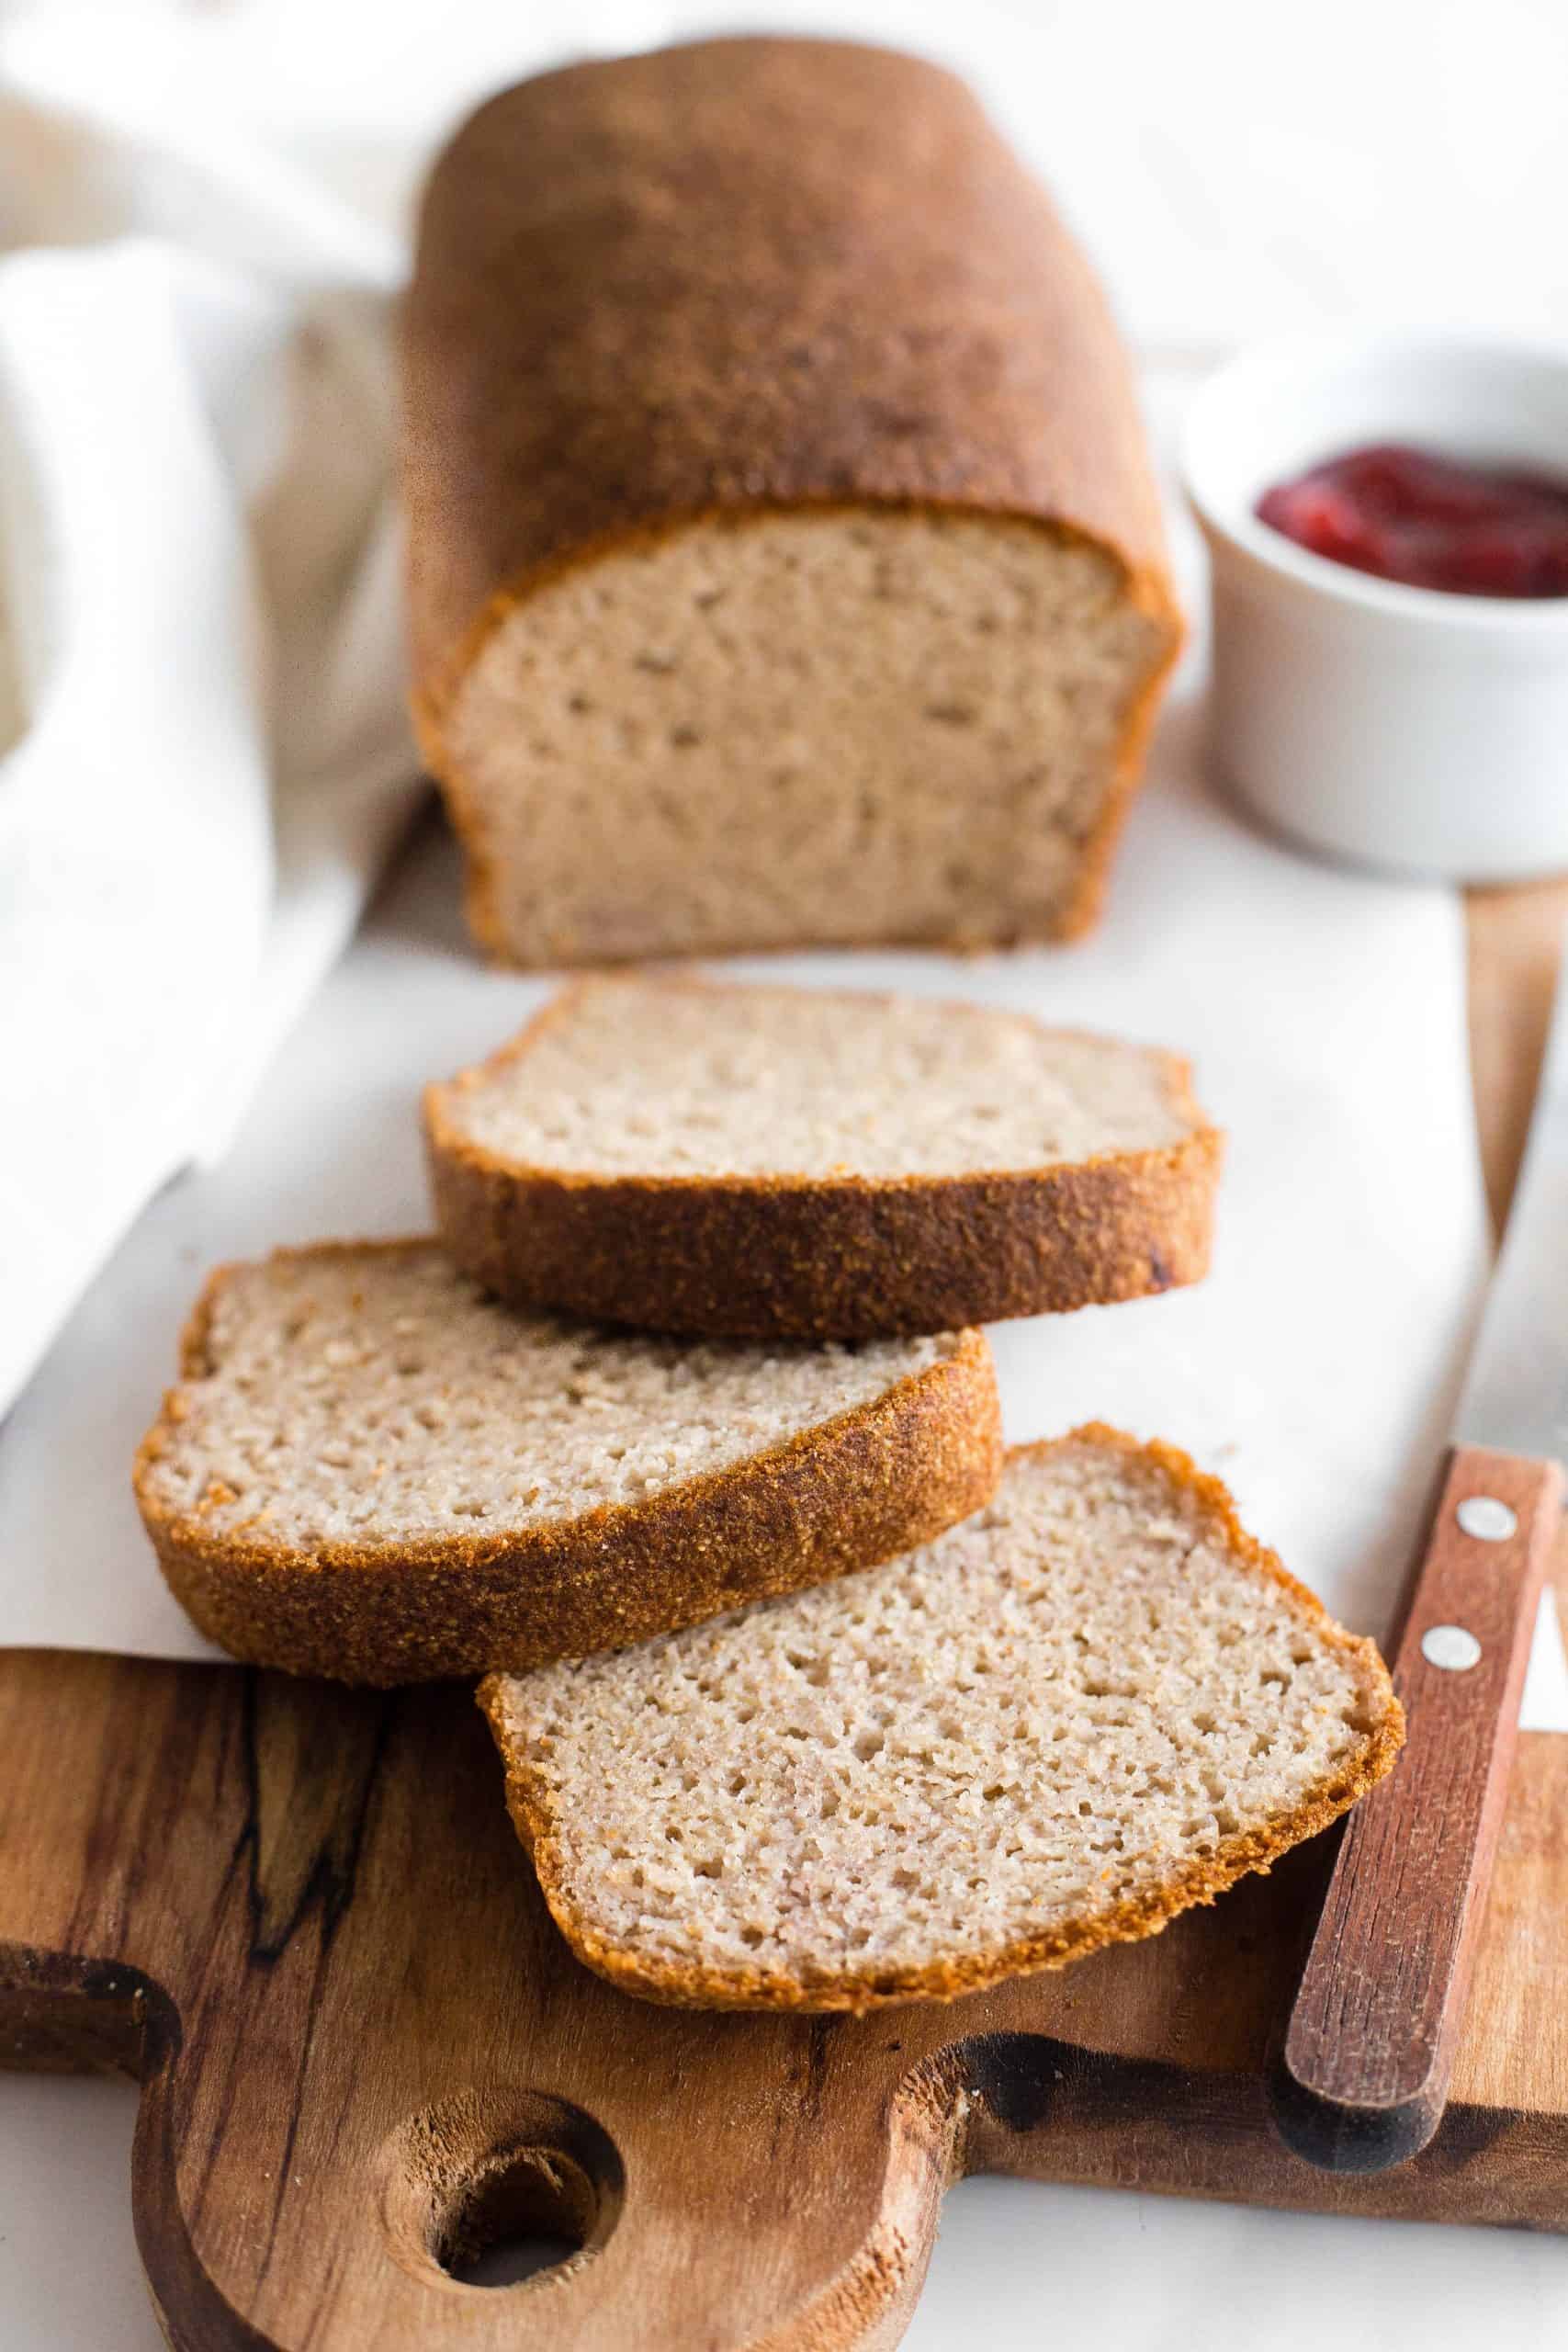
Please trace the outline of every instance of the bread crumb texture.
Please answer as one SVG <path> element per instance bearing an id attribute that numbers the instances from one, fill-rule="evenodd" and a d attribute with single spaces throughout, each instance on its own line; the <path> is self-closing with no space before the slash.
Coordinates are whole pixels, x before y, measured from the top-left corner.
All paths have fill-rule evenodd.
<path id="1" fill-rule="evenodd" d="M 491 631 L 459 686 L 446 721 L 442 769 L 458 786 L 461 823 L 484 878 L 479 889 L 490 944 L 526 965 L 881 939 L 990 942 L 1059 933 L 1077 907 L 1135 707 L 1167 657 L 1169 624 L 1128 598 L 1124 568 L 1096 546 L 1005 518 L 870 512 L 700 519 L 573 567 L 534 589 Z"/>
<path id="2" fill-rule="evenodd" d="M 1107 1037 L 1046 1028 L 1024 1014 L 910 997 L 598 978 L 571 989 L 512 1047 L 437 1092 L 442 1130 L 502 1160 L 554 1172 L 681 1178 L 745 1175 L 806 1179 L 932 1177 L 1033 1169 L 1179 1144 L 1201 1124 L 1166 1054 Z"/>
<path id="3" fill-rule="evenodd" d="M 1403 1736 L 1401 1713 L 1376 1647 L 1346 1633 L 1237 1526 L 1224 1490 L 1179 1455 L 1095 1427 L 1057 1443 L 1014 1452 L 992 1504 L 922 1549 L 837 1584 L 747 1609 L 629 1652 L 488 1683 L 480 1696 L 508 1764 L 511 1802 L 557 1918 L 581 1957 L 635 1993 L 710 2006 L 844 2007 L 962 1991 L 1145 1934 L 1326 1824 L 1389 1768 Z"/>
<path id="4" fill-rule="evenodd" d="M 807 1348 L 679 1344 L 521 1314 L 490 1299 L 432 1243 L 396 1249 L 302 1250 L 227 1269 L 213 1283 L 187 1378 L 169 1396 L 160 1442 L 142 1463 L 141 1494 L 162 1514 L 196 1524 L 207 1539 L 249 1536 L 303 1549 L 345 1542 L 393 1557 L 414 1541 L 519 1532 L 574 1520 L 603 1506 L 637 1504 L 787 1442 L 806 1430 L 863 1405 L 954 1351 L 952 1338 Z"/>

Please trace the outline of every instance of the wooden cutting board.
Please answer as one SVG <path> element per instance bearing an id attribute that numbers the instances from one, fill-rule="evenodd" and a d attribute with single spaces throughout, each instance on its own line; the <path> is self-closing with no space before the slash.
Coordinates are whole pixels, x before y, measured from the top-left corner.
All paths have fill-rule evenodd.
<path id="1" fill-rule="evenodd" d="M 0 2031 L 12 2066 L 128 2071 L 142 2084 L 132 2184 L 139 2241 L 163 2324 L 180 2352 L 832 2352 L 896 2342 L 919 2288 L 945 2184 L 978 2170 L 1334 2211 L 1568 2228 L 1568 1737 L 1522 1737 L 1452 2105 L 1436 2143 L 1407 2166 L 1359 2179 L 1318 2174 L 1282 2150 L 1268 2122 L 1264 2078 L 1330 1855 L 1325 1839 L 1154 1941 L 968 2000 L 848 2019 L 705 2018 L 634 2003 L 577 1967 L 550 1926 L 505 1819 L 494 1756 L 466 1691 L 363 1695 L 242 1671 L 15 1653 L 0 1658 Z M 1506 1202 L 1535 1079 L 1568 886 L 1472 899 L 1472 1036 L 1492 1200 Z M 566 2263 L 506 2290 L 460 2284 L 442 2267 L 498 2238 L 542 2231 L 581 2245 Z"/>

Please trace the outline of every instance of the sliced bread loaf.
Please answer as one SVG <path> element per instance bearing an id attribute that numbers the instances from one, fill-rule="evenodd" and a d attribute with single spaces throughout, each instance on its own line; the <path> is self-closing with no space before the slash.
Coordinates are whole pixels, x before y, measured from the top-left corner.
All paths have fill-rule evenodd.
<path id="1" fill-rule="evenodd" d="M 924 1331 L 1141 1296 L 1201 1278 L 1207 1266 L 1222 1140 L 1191 1098 L 1187 1065 L 1170 1054 L 1040 1024 L 1024 1015 L 921 1000 L 638 978 L 596 978 L 568 989 L 493 1058 L 426 1092 L 426 1130 L 437 1221 L 457 1262 L 505 1297 L 650 1329 L 739 1338 L 855 1338 Z"/>
<path id="2" fill-rule="evenodd" d="M 1092 1425 L 1058 1442 L 1013 1452 L 991 1504 L 920 1551 L 830 1587 L 758 1605 L 615 1657 L 486 1681 L 479 1695 L 505 1762 L 510 1806 L 556 1920 L 581 1958 L 627 1990 L 658 2000 L 722 2007 L 850 2009 L 969 1990 L 1151 1933 L 1330 1822 L 1392 1766 L 1404 1718 L 1375 1646 L 1347 1634 L 1237 1523 L 1227 1493 L 1179 1454 Z"/>
<path id="3" fill-rule="evenodd" d="M 679 1345 L 520 1315 L 483 1296 L 432 1241 L 321 1246 L 220 1270 L 210 1280 L 185 1335 L 183 1375 L 137 1457 L 136 1497 L 170 1586 L 200 1629 L 237 1657 L 256 1663 L 380 1686 L 539 1662 L 639 1641 L 750 1599 L 865 1566 L 951 1525 L 991 1494 L 1001 1461 L 993 1367 L 982 1334 L 816 1350 Z"/>
<path id="4" fill-rule="evenodd" d="M 793 944 L 897 940 L 987 943 L 1077 933 L 1092 922 L 1179 626 L 1131 369 L 1092 273 L 1065 226 L 962 83 L 927 62 L 840 40 L 717 40 L 551 72 L 494 97 L 461 129 L 433 171 L 403 325 L 403 449 L 416 721 L 468 854 L 470 922 L 492 953 L 533 967 Z"/>

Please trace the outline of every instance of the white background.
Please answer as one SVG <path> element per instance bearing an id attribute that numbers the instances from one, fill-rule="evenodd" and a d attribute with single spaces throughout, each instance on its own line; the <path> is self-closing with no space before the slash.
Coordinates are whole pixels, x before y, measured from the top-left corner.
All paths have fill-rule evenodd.
<path id="1" fill-rule="evenodd" d="M 1274 326 L 1354 316 L 1462 321 L 1568 333 L 1568 10 L 1556 0 L 1321 0 L 1310 12 L 1254 0 L 1077 0 L 1059 6 L 730 6 L 709 14 L 626 5 L 533 6 L 520 0 L 214 0 L 185 9 L 116 0 L 98 20 L 105 73 L 164 76 L 170 103 L 232 109 L 325 155 L 353 187 L 405 187 L 410 135 L 430 135 L 466 98 L 549 52 L 638 45 L 697 25 L 786 24 L 907 40 L 962 64 L 1054 182 L 1109 274 L 1122 311 L 1146 353 L 1205 355 Z M 1091 2333 L 1101 2345 L 1350 2352 L 1568 2339 L 1568 2249 L 1550 2238 L 1308 2220 L 998 2182 L 955 2191 L 909 2345 L 918 2352 L 1043 2347 Z M 132 2092 L 120 2085 L 0 2080 L 0 2346 L 23 2352 L 152 2352 L 162 2340 L 147 2311 L 126 2212 Z M 12 9 L 17 40 L 83 40 L 71 8 Z"/>

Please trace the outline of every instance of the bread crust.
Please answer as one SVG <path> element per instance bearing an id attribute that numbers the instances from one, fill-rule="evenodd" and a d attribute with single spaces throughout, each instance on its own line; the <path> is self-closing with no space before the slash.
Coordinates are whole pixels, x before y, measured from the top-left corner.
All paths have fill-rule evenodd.
<path id="1" fill-rule="evenodd" d="M 1175 1054 L 1162 1057 L 1171 1108 L 1192 1130 L 1173 1145 L 1014 1172 L 902 1177 L 614 1177 L 539 1169 L 504 1159 L 459 1132 L 452 1113 L 464 1095 L 528 1052 L 544 1029 L 568 1016 L 585 982 L 567 987 L 487 1061 L 424 1091 L 424 1136 L 435 1217 L 449 1254 L 475 1278 L 509 1300 L 645 1329 L 712 1338 L 845 1340 L 916 1334 L 1144 1297 L 1201 1280 L 1207 1272 L 1224 1136 L 1207 1123 L 1191 1092 L 1190 1066 Z M 714 982 L 662 979 L 662 987 L 705 988 Z"/>
<path id="2" fill-rule="evenodd" d="M 647 1959 L 602 1939 L 571 1901 L 551 1806 L 509 1739 L 502 1678 L 487 1677 L 476 1695 L 503 1759 L 507 1805 L 555 1921 L 578 1959 L 625 1991 L 657 2004 L 728 2010 L 855 2012 L 919 2000 L 950 2001 L 1012 1976 L 1059 1969 L 1111 1945 L 1158 1934 L 1179 1912 L 1213 1901 L 1249 1871 L 1267 1872 L 1284 1852 L 1334 1822 L 1392 1770 L 1404 1738 L 1404 1714 L 1377 1645 L 1337 1624 L 1318 1599 L 1240 1525 L 1229 1490 L 1180 1451 L 1159 1441 L 1145 1442 L 1102 1423 L 1088 1423 L 1059 1438 L 1010 1450 L 1007 1460 L 1042 1456 L 1082 1442 L 1114 1448 L 1153 1464 L 1194 1500 L 1235 1559 L 1290 1595 L 1323 1639 L 1358 1662 L 1365 1677 L 1371 1724 L 1359 1753 L 1287 1815 L 1262 1827 L 1225 1839 L 1213 1855 L 1196 1860 L 1158 1888 L 1041 1936 L 919 1969 L 865 1973 L 849 1970 L 816 1980 L 761 1971 L 713 1970 Z"/>
<path id="3" fill-rule="evenodd" d="M 511 952 L 468 785 L 448 745 L 446 720 L 459 685 L 497 625 L 561 571 L 702 522 L 748 527 L 777 513 L 881 511 L 996 517 L 1100 548 L 1116 567 L 1126 601 L 1154 622 L 1157 650 L 1125 714 L 1113 775 L 1055 936 L 1073 936 L 1093 922 L 1156 707 L 1183 635 L 1129 365 L 1093 272 L 1050 203 L 959 79 L 924 60 L 847 41 L 740 37 L 566 67 L 500 93 L 463 125 L 436 164 L 425 195 L 403 328 L 403 455 L 416 729 L 469 858 L 468 920 L 483 944 L 502 959 Z"/>
<path id="4" fill-rule="evenodd" d="M 761 1597 L 826 1581 L 924 1542 L 982 1506 L 995 1490 L 1003 1453 L 994 1371 L 985 1335 L 968 1330 L 951 1357 L 901 1380 L 880 1396 L 741 1463 L 695 1477 L 637 1505 L 604 1505 L 577 1518 L 501 1537 L 422 1538 L 399 1550 L 339 1542 L 310 1548 L 210 1532 L 197 1517 L 171 1515 L 152 1490 L 151 1474 L 185 1410 L 181 1388 L 171 1389 L 136 1458 L 133 1483 L 139 1508 L 168 1584 L 199 1630 L 246 1663 L 380 1688 L 500 1669 L 521 1672 L 558 1658 L 625 1646 Z M 211 1370 L 209 1341 L 214 1303 L 231 1267 L 211 1273 L 183 1335 L 182 1371 L 187 1382 Z M 279 1259 L 427 1248 L 423 1238 L 278 1250 Z"/>

